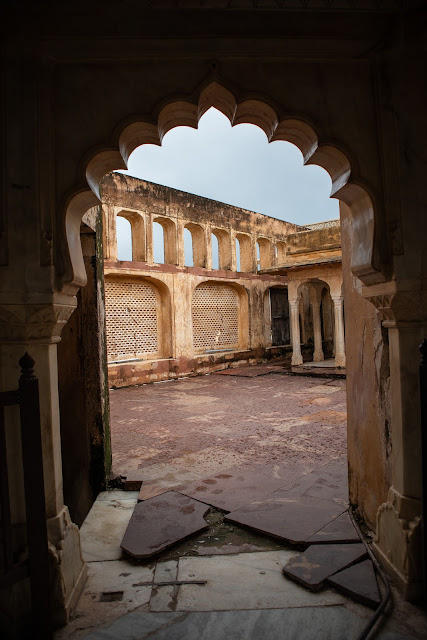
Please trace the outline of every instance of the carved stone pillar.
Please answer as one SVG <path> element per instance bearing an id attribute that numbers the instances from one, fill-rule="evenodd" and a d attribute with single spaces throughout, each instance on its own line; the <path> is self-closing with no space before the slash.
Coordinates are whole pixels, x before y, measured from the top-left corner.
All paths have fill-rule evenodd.
<path id="1" fill-rule="evenodd" d="M 0 387 L 3 391 L 16 388 L 19 375 L 18 359 L 27 351 L 35 361 L 35 373 L 39 380 L 44 479 L 50 559 L 54 624 L 64 624 L 67 620 L 71 609 L 79 596 L 86 578 L 86 566 L 82 558 L 78 526 L 72 523 L 67 507 L 63 504 L 62 476 L 57 365 L 57 344 L 62 328 L 75 308 L 76 298 L 60 297 L 51 303 L 23 304 L 9 304 L 0 306 L 0 359 L 2 363 Z M 12 483 L 14 510 L 14 524 L 18 525 L 23 522 L 22 495 L 18 486 Z M 8 433 L 19 433 L 19 413 L 8 412 L 6 416 L 6 428 Z M 18 466 L 21 457 L 19 442 L 12 439 L 9 454 Z M 5 606 L 3 593 L 0 607 Z"/>
<path id="2" fill-rule="evenodd" d="M 312 308 L 313 320 L 314 345 L 313 362 L 324 361 L 324 355 L 322 345 L 321 319 L 320 314 L 321 295 L 322 289 L 311 284 L 310 291 L 310 300 Z"/>
<path id="3" fill-rule="evenodd" d="M 335 333 L 335 367 L 345 367 L 346 365 L 344 334 L 343 302 L 343 296 L 332 296 L 334 307 Z"/>
<path id="4" fill-rule="evenodd" d="M 291 363 L 293 366 L 302 365 L 303 361 L 301 350 L 300 336 L 299 315 L 299 299 L 295 300 L 289 301 L 290 309 L 291 323 L 291 327 L 292 345 L 293 351 Z"/>
<path id="5" fill-rule="evenodd" d="M 369 295 L 370 289 L 366 288 L 364 294 L 379 310 L 383 318 L 383 324 L 389 331 L 391 402 L 392 453 L 392 472 L 393 484 L 389 490 L 387 502 L 381 505 L 377 514 L 377 528 L 374 548 L 377 555 L 398 579 L 407 598 L 412 599 L 419 597 L 422 587 L 421 493 L 422 489 L 421 438 L 419 391 L 419 345 L 427 334 L 426 301 L 427 295 L 422 291 L 401 292 L 379 295 Z M 396 283 L 387 283 L 391 289 L 396 287 Z"/>

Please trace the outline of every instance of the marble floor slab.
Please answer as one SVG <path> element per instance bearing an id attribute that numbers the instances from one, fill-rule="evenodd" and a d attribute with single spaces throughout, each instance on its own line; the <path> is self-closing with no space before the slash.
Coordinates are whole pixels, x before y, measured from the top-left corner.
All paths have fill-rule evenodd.
<path id="1" fill-rule="evenodd" d="M 340 592 L 365 605 L 375 608 L 379 606 L 381 600 L 373 564 L 371 560 L 367 559 L 336 573 L 328 578 L 327 583 Z"/>
<path id="2" fill-rule="evenodd" d="M 95 562 L 88 563 L 88 576 L 87 581 L 68 625 L 55 634 L 56 640 L 71 637 L 78 637 L 80 629 L 88 630 L 108 621 L 124 615 L 130 611 L 148 603 L 151 596 L 151 586 L 139 586 L 139 582 L 151 582 L 153 578 L 153 568 L 132 565 L 123 559 L 117 561 Z"/>
<path id="3" fill-rule="evenodd" d="M 334 502 L 303 495 L 289 495 L 284 491 L 280 491 L 263 500 L 257 501 L 233 511 L 225 517 L 225 521 L 245 526 L 255 530 L 284 540 L 293 544 L 300 544 L 344 512 L 345 507 Z"/>
<path id="4" fill-rule="evenodd" d="M 296 552 L 285 550 L 278 551 L 247 553 L 232 556 L 198 557 L 184 557 L 179 559 L 178 580 L 207 580 L 207 585 L 184 585 L 180 587 L 177 599 L 176 611 L 203 611 L 310 606 L 316 606 L 343 603 L 344 597 L 335 592 L 326 590 L 320 594 L 314 594 L 285 578 L 281 571 L 282 566 L 295 556 Z"/>
<path id="5" fill-rule="evenodd" d="M 130 492 L 130 497 L 126 499 L 121 499 L 122 495 L 128 493 L 120 491 L 103 492 L 102 496 L 95 501 L 80 530 L 83 557 L 85 561 L 89 562 L 111 560 L 116 560 L 122 557 L 122 551 L 120 544 L 134 509 L 137 502 L 137 492 Z M 120 495 L 120 499 L 116 499 L 116 495 Z"/>
<path id="6" fill-rule="evenodd" d="M 232 511 L 243 505 L 254 501 L 266 496 L 284 484 L 282 480 L 264 476 L 255 471 L 243 468 L 233 468 L 192 483 L 179 486 L 174 490 L 225 511 Z"/>
<path id="7" fill-rule="evenodd" d="M 323 586 L 324 582 L 328 577 L 345 568 L 363 559 L 367 556 L 365 545 L 361 543 L 349 544 L 313 545 L 307 548 L 305 552 L 290 559 L 283 569 L 284 576 L 296 581 L 312 591 L 319 591 Z"/>
<path id="8" fill-rule="evenodd" d="M 360 541 L 359 536 L 347 512 L 339 516 L 312 536 L 307 539 L 306 542 L 312 544 L 351 543 L 355 543 Z"/>
<path id="9" fill-rule="evenodd" d="M 339 503 L 348 506 L 348 474 L 346 462 L 344 464 L 339 462 L 334 461 L 319 468 L 291 483 L 286 487 L 286 491 L 283 495 L 302 495 L 309 496 Z M 282 495 L 282 491 L 278 490 L 274 495 L 278 497 Z"/>
<path id="10" fill-rule="evenodd" d="M 134 510 L 120 546 L 128 554 L 139 559 L 148 558 L 157 554 L 191 535 L 207 528 L 207 523 L 202 516 L 209 510 L 209 506 L 181 494 L 170 491 L 163 494 L 137 504 Z"/>
<path id="11" fill-rule="evenodd" d="M 366 622 L 365 617 L 348 610 L 342 606 L 329 606 L 325 608 L 311 607 L 254 611 L 234 611 L 179 613 L 151 613 L 137 612 L 131 613 L 101 630 L 94 632 L 87 636 L 87 640 L 141 640 L 148 638 L 152 640 L 347 640 L 358 637 Z M 380 640 L 415 640 L 415 638 L 388 631 L 381 630 L 376 637 Z"/>

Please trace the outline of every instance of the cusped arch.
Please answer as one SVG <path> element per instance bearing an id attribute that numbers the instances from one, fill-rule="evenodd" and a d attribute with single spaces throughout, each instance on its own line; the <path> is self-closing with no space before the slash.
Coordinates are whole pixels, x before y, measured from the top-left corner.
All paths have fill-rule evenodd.
<path id="1" fill-rule="evenodd" d="M 351 257 L 352 271 L 366 284 L 385 281 L 387 274 L 381 272 L 381 248 L 374 229 L 375 213 L 372 199 L 367 189 L 351 177 L 351 164 L 347 154 L 329 141 L 321 141 L 310 123 L 292 115 L 281 119 L 268 100 L 246 99 L 238 102 L 232 92 L 215 81 L 201 90 L 197 101 L 188 99 L 171 101 L 160 109 L 155 122 L 149 122 L 135 118 L 135 122 L 128 122 L 119 131 L 117 148 L 99 148 L 88 154 L 88 159 L 85 163 L 86 182 L 89 188 L 85 190 L 80 184 L 69 198 L 65 210 L 65 229 L 68 254 L 64 258 L 61 271 L 63 290 L 74 292 L 87 281 L 82 257 L 78 231 L 82 216 L 87 209 L 99 203 L 99 192 L 101 179 L 111 171 L 126 167 L 129 156 L 135 148 L 143 144 L 161 144 L 164 135 L 175 126 L 188 126 L 197 128 L 200 117 L 211 107 L 219 109 L 230 121 L 232 125 L 243 123 L 254 124 L 263 130 L 269 141 L 282 140 L 290 142 L 299 148 L 306 164 L 317 164 L 327 171 L 332 181 L 331 196 L 338 198 L 350 208 L 354 238 Z"/>

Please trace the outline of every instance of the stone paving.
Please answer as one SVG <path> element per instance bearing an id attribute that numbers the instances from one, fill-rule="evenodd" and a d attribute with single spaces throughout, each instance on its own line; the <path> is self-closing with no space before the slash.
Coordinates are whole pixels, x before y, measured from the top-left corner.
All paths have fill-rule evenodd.
<path id="1" fill-rule="evenodd" d="M 67 638 L 185 640 L 331 639 L 356 638 L 372 614 L 372 610 L 346 597 L 349 576 L 344 574 L 341 584 L 325 583 L 323 591 L 315 594 L 285 577 L 283 567 L 298 566 L 300 551 L 287 544 L 286 536 L 275 538 L 266 535 L 267 527 L 259 531 L 239 525 L 239 514 L 249 502 L 256 511 L 256 505 L 295 503 L 304 528 L 310 521 L 300 509 L 302 504 L 327 506 L 334 518 L 330 533 L 320 517 L 318 525 L 308 526 L 307 531 L 323 527 L 327 534 L 345 538 L 359 546 L 345 518 L 347 503 L 345 441 L 345 381 L 297 377 L 263 371 L 262 375 L 240 376 L 213 375 L 174 382 L 113 391 L 111 401 L 114 469 L 122 475 L 143 481 L 140 506 L 152 503 L 153 496 L 176 492 L 176 496 L 196 498 L 205 514 L 206 529 L 149 559 L 138 561 L 122 552 L 121 543 L 138 498 L 138 492 L 108 491 L 99 496 L 81 529 L 83 552 L 89 568 L 89 578 L 69 625 L 56 633 L 56 640 Z M 427 623 L 418 609 L 405 604 L 395 592 L 379 637 L 385 640 L 427 637 Z"/>
<path id="2" fill-rule="evenodd" d="M 345 380 L 318 379 L 274 373 L 269 373 L 256 377 L 225 376 L 216 374 L 110 391 L 113 462 L 113 471 L 144 482 L 145 488 L 150 484 L 165 487 L 191 482 L 233 467 L 245 466 L 276 479 L 298 478 L 331 460 L 346 458 L 346 403 Z"/>

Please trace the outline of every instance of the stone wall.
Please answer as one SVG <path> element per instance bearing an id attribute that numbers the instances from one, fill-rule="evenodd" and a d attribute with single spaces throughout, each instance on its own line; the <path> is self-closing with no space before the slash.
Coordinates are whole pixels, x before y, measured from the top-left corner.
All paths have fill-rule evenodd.
<path id="1" fill-rule="evenodd" d="M 110 385 L 117 386 L 160 380 L 196 373 L 204 373 L 233 365 L 251 363 L 288 352 L 287 345 L 272 345 L 270 288 L 287 286 L 286 276 L 259 273 L 260 266 L 277 264 L 286 255 L 287 237 L 301 227 L 274 218 L 121 174 L 110 174 L 102 182 L 104 225 L 106 295 L 106 318 Z M 126 217 L 132 226 L 132 261 L 117 260 L 117 244 L 116 221 L 118 216 Z M 152 226 L 157 220 L 164 228 L 164 263 L 154 263 Z M 194 266 L 185 266 L 184 229 L 191 231 Z M 219 247 L 219 268 L 213 269 L 211 234 L 217 236 Z M 236 240 L 240 242 L 240 266 L 236 254 Z M 288 329 L 282 333 L 289 336 L 289 319 Z"/>
<path id="2" fill-rule="evenodd" d="M 347 373 L 347 388 L 348 452 L 350 500 L 371 528 L 375 530 L 377 512 L 380 505 L 386 501 L 388 488 L 391 484 L 391 448 L 389 387 L 390 379 L 388 332 L 382 326 L 380 314 L 374 306 L 361 295 L 361 282 L 351 274 L 349 261 L 351 253 L 353 238 L 350 215 L 346 205 L 341 205 L 343 260 L 343 281 L 345 304 L 345 314 Z"/>

